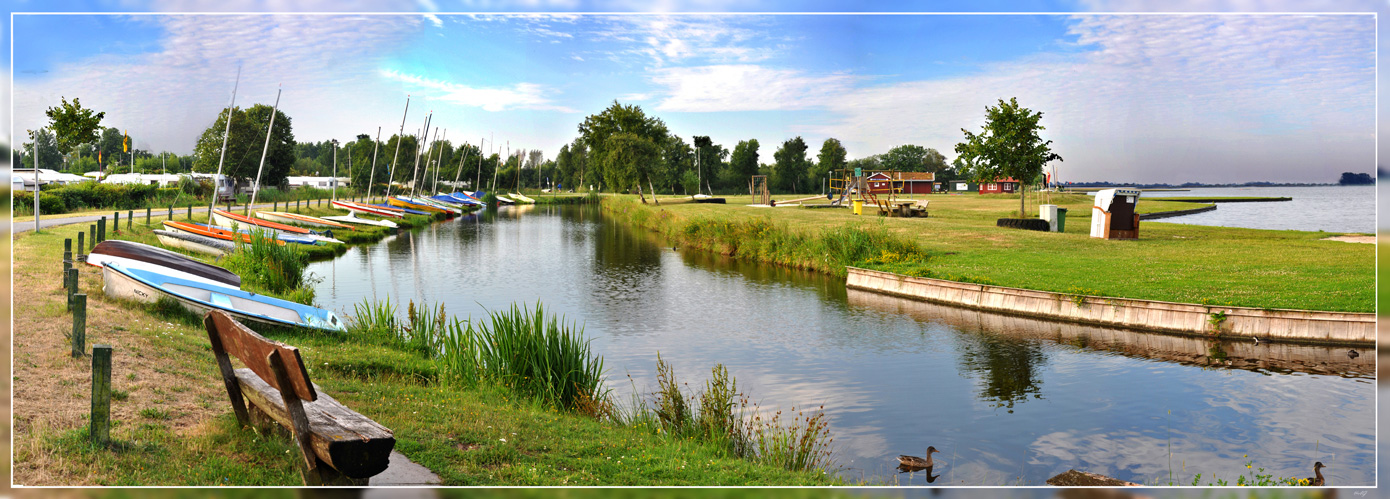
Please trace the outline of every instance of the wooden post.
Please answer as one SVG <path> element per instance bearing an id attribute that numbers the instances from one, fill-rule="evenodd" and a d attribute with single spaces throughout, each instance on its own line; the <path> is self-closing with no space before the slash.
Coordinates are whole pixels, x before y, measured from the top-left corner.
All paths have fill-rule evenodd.
<path id="1" fill-rule="evenodd" d="M 98 242 L 96 228 L 96 224 L 90 224 L 89 227 L 90 234 L 89 240 L 91 244 L 93 249 Z"/>
<path id="2" fill-rule="evenodd" d="M 146 220 L 145 224 L 148 228 L 149 227 L 151 222 L 151 208 L 147 207 L 146 212 Z"/>
<path id="3" fill-rule="evenodd" d="M 127 229 L 132 229 L 133 225 L 133 210 L 128 210 L 127 215 Z"/>
<path id="4" fill-rule="evenodd" d="M 73 294 L 73 325 L 71 335 L 72 346 L 71 357 L 82 357 L 85 353 L 85 341 L 86 311 L 87 295 L 82 293 Z"/>
<path id="5" fill-rule="evenodd" d="M 192 203 L 190 202 L 186 209 L 186 217 L 190 222 L 192 219 Z"/>
<path id="6" fill-rule="evenodd" d="M 97 236 L 96 240 L 98 243 L 105 240 L 107 216 L 102 216 L 99 220 L 97 226 Z"/>
<path id="7" fill-rule="evenodd" d="M 77 234 L 77 254 L 79 260 L 84 252 L 85 244 L 84 237 L 86 232 L 80 231 Z"/>
<path id="8" fill-rule="evenodd" d="M 168 206 L 167 216 L 167 220 L 172 220 L 172 204 Z"/>
<path id="9" fill-rule="evenodd" d="M 94 345 L 92 359 L 92 376 L 91 423 L 90 435 L 94 444 L 106 444 L 109 440 L 112 357 L 112 347 L 108 345 Z"/>
<path id="10" fill-rule="evenodd" d="M 112 234 L 119 234 L 119 228 L 120 216 L 119 211 L 115 211 L 113 215 Z"/>
<path id="11" fill-rule="evenodd" d="M 273 206 L 272 211 L 279 211 L 278 208 L 278 200 L 274 200 L 276 201 L 273 201 Z"/>
<path id="12" fill-rule="evenodd" d="M 74 307 L 74 296 L 78 293 L 80 285 L 79 283 L 80 275 L 77 268 L 69 268 L 65 271 L 64 278 L 65 286 L 67 289 L 67 310 L 72 311 Z"/>

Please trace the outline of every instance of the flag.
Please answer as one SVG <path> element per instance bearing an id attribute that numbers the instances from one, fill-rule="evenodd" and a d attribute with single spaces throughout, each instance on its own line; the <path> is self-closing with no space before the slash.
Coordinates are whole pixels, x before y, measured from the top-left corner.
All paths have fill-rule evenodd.
<path id="1" fill-rule="evenodd" d="M 128 141 L 128 130 L 127 130 L 125 135 L 123 135 L 123 152 L 129 152 Z"/>

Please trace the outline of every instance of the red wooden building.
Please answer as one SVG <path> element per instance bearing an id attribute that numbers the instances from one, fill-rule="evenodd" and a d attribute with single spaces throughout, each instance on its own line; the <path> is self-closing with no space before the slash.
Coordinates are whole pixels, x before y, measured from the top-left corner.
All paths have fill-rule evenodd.
<path id="1" fill-rule="evenodd" d="M 867 177 L 869 192 L 884 193 L 896 189 L 899 194 L 928 194 L 933 192 L 934 173 L 928 172 L 877 172 Z"/>
<path id="2" fill-rule="evenodd" d="M 1019 182 L 1011 177 L 1005 179 L 988 182 L 981 182 L 979 185 L 979 194 L 1012 194 L 1018 191 Z"/>

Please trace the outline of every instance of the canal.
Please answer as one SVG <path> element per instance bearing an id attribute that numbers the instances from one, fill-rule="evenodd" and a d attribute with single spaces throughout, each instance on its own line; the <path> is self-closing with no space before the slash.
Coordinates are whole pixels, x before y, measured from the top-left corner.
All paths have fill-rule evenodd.
<path id="1" fill-rule="evenodd" d="M 656 354 L 672 364 L 681 381 L 698 388 L 716 363 L 726 365 L 741 389 L 768 410 L 824 407 L 831 419 L 836 462 L 847 479 L 926 486 L 926 475 L 896 473 L 897 454 L 921 455 L 929 445 L 939 449 L 932 485 L 1041 485 L 1049 477 L 1073 468 L 1143 483 L 1190 484 L 1195 473 L 1231 481 L 1260 468 L 1277 477 L 1308 477 L 1319 460 L 1335 486 L 1371 485 L 1375 480 L 1375 356 L 1369 351 L 1353 358 L 1346 349 L 1175 337 L 986 314 L 845 289 L 843 279 L 747 263 L 664 245 L 648 235 L 605 220 L 596 207 L 520 207 L 492 210 L 398 235 L 375 245 L 355 247 L 338 259 L 312 264 L 319 304 L 344 314 L 365 299 L 443 303 L 450 314 L 476 316 L 520 302 L 537 303 L 580 324 L 606 362 L 609 384 L 619 401 L 654 391 Z"/>

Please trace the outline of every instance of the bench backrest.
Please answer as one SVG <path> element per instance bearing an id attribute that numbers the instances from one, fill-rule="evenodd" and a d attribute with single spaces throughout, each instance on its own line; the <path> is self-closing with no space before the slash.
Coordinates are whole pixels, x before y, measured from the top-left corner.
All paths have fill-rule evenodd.
<path id="1" fill-rule="evenodd" d="M 286 388 L 280 386 L 266 358 L 271 352 L 278 350 L 285 366 L 293 392 L 302 400 L 309 401 L 317 400 L 317 396 L 297 348 L 264 338 L 234 319 L 225 312 L 214 309 L 207 314 L 204 321 L 214 353 L 219 357 L 219 361 L 228 355 L 235 356 L 269 385 L 283 392 Z"/>

